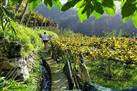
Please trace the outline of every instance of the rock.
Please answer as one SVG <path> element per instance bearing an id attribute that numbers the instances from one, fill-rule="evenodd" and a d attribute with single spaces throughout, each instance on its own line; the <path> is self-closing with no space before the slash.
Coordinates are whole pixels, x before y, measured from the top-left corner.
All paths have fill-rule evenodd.
<path id="1" fill-rule="evenodd" d="M 29 71 L 32 69 L 29 69 L 27 65 L 28 65 L 28 64 L 27 60 L 26 60 L 22 58 L 21 58 L 17 60 L 18 67 L 21 69 L 18 71 L 18 73 L 20 77 L 18 78 L 23 78 L 24 80 L 28 80 L 27 79 L 29 76 Z M 21 75 L 20 76 L 20 74 L 21 74 Z"/>
<path id="2" fill-rule="evenodd" d="M 29 72 L 32 70 L 34 62 L 34 58 L 30 56 L 31 57 L 25 58 L 17 58 L 16 60 L 16 64 L 19 66 L 17 67 L 21 69 L 19 70 L 18 71 L 18 76 L 21 76 L 17 78 L 23 78 L 24 81 L 26 81 L 29 76 Z"/>

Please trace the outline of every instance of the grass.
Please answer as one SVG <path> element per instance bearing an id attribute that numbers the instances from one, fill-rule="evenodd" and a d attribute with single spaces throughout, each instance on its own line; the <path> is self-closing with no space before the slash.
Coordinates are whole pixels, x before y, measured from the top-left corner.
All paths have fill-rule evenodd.
<path id="1" fill-rule="evenodd" d="M 80 55 L 78 54 L 82 52 L 86 52 L 85 54 L 89 61 L 86 62 L 88 69 L 90 73 L 91 81 L 102 86 L 108 87 L 114 89 L 124 89 L 136 86 L 137 84 L 137 73 L 136 69 L 137 69 L 136 65 L 131 65 L 134 63 L 136 63 L 136 45 L 137 43 L 135 39 L 122 37 L 108 37 L 110 38 L 104 37 L 92 37 L 82 36 L 81 34 L 75 35 L 75 33 L 71 32 L 70 32 L 66 34 L 60 34 L 60 40 L 54 40 L 53 43 L 54 49 L 55 49 L 53 53 L 57 53 L 55 54 L 59 56 L 57 57 L 61 57 L 57 59 L 62 59 L 58 61 L 71 60 L 75 62 L 76 62 L 75 57 L 73 58 L 72 54 L 73 55 Z M 69 57 L 65 57 L 67 55 L 71 56 L 71 58 Z M 64 57 L 67 59 L 64 59 L 62 58 Z M 108 59 L 113 59 L 111 60 L 106 60 Z M 93 59 L 92 60 L 92 61 L 89 60 Z"/>
<path id="2" fill-rule="evenodd" d="M 101 86 L 102 86 L 114 89 L 126 89 L 128 88 L 137 86 L 137 67 L 134 65 L 127 66 L 120 63 L 116 63 L 112 61 L 104 60 L 105 61 L 101 62 L 103 60 L 95 60 L 91 61 L 88 61 L 86 62 L 87 66 L 88 69 L 90 74 L 91 80 L 92 82 Z"/>
<path id="3" fill-rule="evenodd" d="M 35 51 L 36 52 L 42 49 L 44 46 L 40 37 L 40 35 L 44 33 L 46 31 L 49 36 L 52 36 L 52 38 L 57 38 L 58 36 L 57 34 L 51 31 L 46 30 L 42 29 L 35 28 L 35 29 L 30 28 L 22 26 L 13 22 L 13 26 L 15 30 L 15 32 L 11 30 L 6 31 L 2 31 L 1 26 L 0 29 L 0 36 L 4 36 L 4 38 L 10 41 L 16 41 L 20 43 L 22 45 L 21 54 L 23 57 L 26 57 L 30 54 Z"/>

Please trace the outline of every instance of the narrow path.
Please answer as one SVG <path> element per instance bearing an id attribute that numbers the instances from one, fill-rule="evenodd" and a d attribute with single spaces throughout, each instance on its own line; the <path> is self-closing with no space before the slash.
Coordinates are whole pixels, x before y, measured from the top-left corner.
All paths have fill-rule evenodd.
<path id="1" fill-rule="evenodd" d="M 47 61 L 48 65 L 49 64 L 51 70 L 52 80 L 52 84 L 51 91 L 63 91 L 67 89 L 68 84 L 67 83 L 67 79 L 63 72 L 63 64 L 57 64 L 54 60 L 50 59 L 48 60 Z"/>

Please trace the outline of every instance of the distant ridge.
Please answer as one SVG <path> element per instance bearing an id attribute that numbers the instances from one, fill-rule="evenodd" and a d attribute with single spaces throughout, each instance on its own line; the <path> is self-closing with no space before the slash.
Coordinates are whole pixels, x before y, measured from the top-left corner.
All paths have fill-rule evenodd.
<path id="1" fill-rule="evenodd" d="M 40 4 L 38 8 L 35 10 L 39 13 L 44 16 L 48 17 L 52 19 L 60 25 L 60 27 L 64 28 L 68 28 L 72 29 L 75 32 L 80 32 L 87 35 L 97 35 L 97 36 L 101 35 L 102 31 L 110 32 L 114 30 L 116 30 L 118 34 L 121 29 L 123 31 L 121 32 L 134 33 L 132 32 L 137 33 L 137 29 L 135 29 L 135 28 L 131 22 L 129 21 L 126 23 L 122 23 L 121 15 L 120 14 L 116 14 L 116 15 L 112 17 L 105 15 L 103 15 L 100 19 L 96 20 L 93 16 L 88 19 L 88 20 L 83 23 L 80 23 L 78 18 L 77 15 L 77 11 L 73 9 L 67 10 L 69 11 L 62 12 L 58 9 L 55 7 L 52 8 L 52 10 L 48 10 L 48 9 L 44 4 Z"/>

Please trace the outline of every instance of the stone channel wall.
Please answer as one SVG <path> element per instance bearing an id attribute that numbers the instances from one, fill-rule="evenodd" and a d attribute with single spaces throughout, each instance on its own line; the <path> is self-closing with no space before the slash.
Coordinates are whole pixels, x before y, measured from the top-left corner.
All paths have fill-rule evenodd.
<path id="1" fill-rule="evenodd" d="M 9 42 L 8 40 L 4 39 L 0 39 L 0 73 L 3 77 L 4 75 L 6 79 L 13 78 L 11 79 L 15 79 L 19 81 L 25 81 L 29 76 L 29 72 L 32 70 L 35 58 L 35 54 L 32 52 L 33 53 L 27 56 L 29 57 L 25 57 L 25 58 L 21 56 L 20 52 L 22 47 L 20 43 L 19 45 L 19 43 L 15 41 Z"/>

